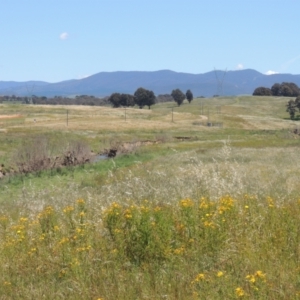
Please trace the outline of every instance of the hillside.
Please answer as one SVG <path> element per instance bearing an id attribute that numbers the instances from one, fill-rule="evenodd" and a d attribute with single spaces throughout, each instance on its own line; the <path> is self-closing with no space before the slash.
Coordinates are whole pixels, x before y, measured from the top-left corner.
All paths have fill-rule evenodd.
<path id="1" fill-rule="evenodd" d="M 0 82 L 0 95 L 21 95 L 26 96 L 31 92 L 38 96 L 61 96 L 80 95 L 84 94 L 98 96 L 107 96 L 114 92 L 127 93 L 133 93 L 138 87 L 143 87 L 154 91 L 156 95 L 161 94 L 170 93 L 174 88 L 179 88 L 185 91 L 190 88 L 196 96 L 203 96 L 208 97 L 216 94 L 229 95 L 233 95 L 252 94 L 255 88 L 259 86 L 271 87 L 275 82 L 293 82 L 300 86 L 300 75 L 285 74 L 265 75 L 256 71 L 251 69 L 246 70 L 228 71 L 225 75 L 224 71 L 213 71 L 202 74 L 198 74 L 180 73 L 168 70 L 155 71 L 151 72 L 135 71 L 101 72 L 85 78 L 77 80 L 70 80 L 54 83 L 41 82 L 37 81 L 25 82 Z M 220 83 L 223 81 L 222 90 Z"/>

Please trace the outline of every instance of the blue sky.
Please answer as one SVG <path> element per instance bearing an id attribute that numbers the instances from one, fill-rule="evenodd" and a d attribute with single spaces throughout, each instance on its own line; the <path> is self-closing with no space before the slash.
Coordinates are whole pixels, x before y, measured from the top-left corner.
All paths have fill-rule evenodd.
<path id="1" fill-rule="evenodd" d="M 300 0 L 1 0 L 0 35 L 1 39 L 0 54 L 0 80 L 12 80 L 16 81 L 39 80 L 51 82 L 82 78 L 103 71 L 150 71 L 166 69 L 196 74 L 208 72 L 215 68 L 221 70 L 254 69 L 262 73 L 272 72 L 300 74 L 300 15 Z"/>

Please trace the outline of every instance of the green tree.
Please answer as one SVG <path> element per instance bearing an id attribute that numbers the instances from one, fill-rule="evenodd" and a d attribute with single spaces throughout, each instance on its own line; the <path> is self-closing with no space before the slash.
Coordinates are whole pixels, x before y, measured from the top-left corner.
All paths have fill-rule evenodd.
<path id="1" fill-rule="evenodd" d="M 125 107 L 134 106 L 135 104 L 135 97 L 133 95 L 127 94 L 121 94 L 120 97 L 120 105 Z"/>
<path id="2" fill-rule="evenodd" d="M 133 95 L 127 94 L 114 93 L 108 98 L 108 102 L 110 102 L 113 106 L 115 108 L 122 106 L 124 107 L 133 106 L 135 105 L 135 98 Z"/>
<path id="3" fill-rule="evenodd" d="M 108 100 L 113 106 L 113 107 L 117 108 L 115 107 L 120 107 L 121 105 L 121 94 L 119 93 L 113 93 L 108 99 Z"/>
<path id="4" fill-rule="evenodd" d="M 300 96 L 299 96 L 294 100 L 289 100 L 286 106 L 286 110 L 290 115 L 290 117 L 292 120 L 296 118 L 295 117 L 297 110 L 300 112 Z"/>
<path id="5" fill-rule="evenodd" d="M 171 95 L 176 103 L 178 104 L 179 107 L 183 102 L 185 98 L 185 94 L 179 89 L 176 89 L 172 91 Z"/>
<path id="6" fill-rule="evenodd" d="M 253 93 L 253 96 L 272 96 L 272 93 L 270 88 L 263 87 L 259 87 L 255 89 Z"/>
<path id="7" fill-rule="evenodd" d="M 186 93 L 186 99 L 187 99 L 190 104 L 193 99 L 193 93 L 188 89 Z"/>
<path id="8" fill-rule="evenodd" d="M 286 111 L 290 114 L 290 118 L 293 120 L 295 118 L 295 114 L 296 112 L 297 106 L 294 100 L 291 100 L 287 103 L 286 107 L 287 105 Z"/>
<path id="9" fill-rule="evenodd" d="M 149 110 L 152 104 L 153 105 L 154 105 L 156 101 L 156 98 L 153 91 L 148 90 L 141 87 L 137 89 L 134 94 L 135 99 L 135 103 L 141 108 L 145 107 L 143 106 L 148 106 Z"/>
<path id="10" fill-rule="evenodd" d="M 282 82 L 281 84 L 277 83 L 276 83 L 271 87 L 271 91 L 273 96 L 281 96 L 294 97 L 298 97 L 300 94 L 300 90 L 298 86 L 294 83 L 290 82 Z"/>
<path id="11" fill-rule="evenodd" d="M 281 86 L 279 83 L 275 83 L 271 88 L 272 95 L 275 96 L 280 96 L 280 92 Z"/>
<path id="12" fill-rule="evenodd" d="M 299 111 L 300 111 L 300 96 L 298 96 L 295 100 L 295 104 Z"/>
<path id="13" fill-rule="evenodd" d="M 283 96 L 294 97 L 298 97 L 300 95 L 300 91 L 298 86 L 294 83 L 290 82 L 283 82 L 281 85 L 280 94 Z"/>
<path id="14" fill-rule="evenodd" d="M 289 85 L 283 84 L 281 87 L 281 95 L 283 96 L 292 97 L 293 95 L 293 91 Z"/>

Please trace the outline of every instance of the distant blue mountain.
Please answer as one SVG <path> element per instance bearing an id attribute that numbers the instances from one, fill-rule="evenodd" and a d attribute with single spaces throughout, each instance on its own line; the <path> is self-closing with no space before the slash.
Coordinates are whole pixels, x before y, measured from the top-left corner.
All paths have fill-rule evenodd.
<path id="1" fill-rule="evenodd" d="M 28 93 L 29 92 L 34 91 L 35 88 L 38 87 L 44 86 L 49 84 L 49 83 L 41 81 L 29 81 L 25 82 L 5 81 L 0 81 L 0 95 L 10 95 L 14 94 L 17 95 L 27 95 Z M 23 91 L 25 90 L 26 92 Z"/>
<path id="2" fill-rule="evenodd" d="M 216 94 L 231 95 L 252 94 L 255 88 L 260 86 L 271 87 L 274 83 L 291 82 L 295 82 L 300 88 L 300 75 L 284 74 L 265 75 L 249 68 L 245 70 L 231 71 L 226 72 L 220 71 L 213 71 L 201 74 L 193 74 L 176 72 L 168 70 L 152 71 L 154 72 L 134 71 L 103 72 L 78 80 L 69 80 L 56 83 L 49 83 L 40 81 L 18 82 L 11 82 L 0 81 L 0 95 L 12 95 L 27 96 L 31 93 L 38 96 L 45 96 L 49 97 L 58 96 L 83 95 L 107 96 L 115 92 L 133 94 L 137 88 L 142 87 L 153 90 L 156 95 L 171 93 L 173 89 L 178 88 L 185 92 L 188 88 L 193 92 L 194 96 L 212 96 Z"/>

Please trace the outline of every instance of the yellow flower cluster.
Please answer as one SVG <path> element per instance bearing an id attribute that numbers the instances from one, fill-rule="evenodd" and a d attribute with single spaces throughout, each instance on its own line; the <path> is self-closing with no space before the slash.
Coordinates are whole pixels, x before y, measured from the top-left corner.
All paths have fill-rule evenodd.
<path id="1" fill-rule="evenodd" d="M 217 272 L 217 277 L 222 277 L 224 274 L 224 272 L 220 271 Z"/>
<path id="2" fill-rule="evenodd" d="M 246 280 L 250 283 L 252 288 L 257 291 L 258 289 L 258 287 L 254 284 L 257 283 L 258 281 L 262 282 L 266 282 L 266 274 L 259 270 L 254 273 L 255 274 L 250 274 L 246 276 Z M 239 287 L 235 289 L 235 293 L 237 297 L 241 297 L 246 296 L 245 290 L 241 287 Z"/>
<path id="3" fill-rule="evenodd" d="M 228 194 L 227 196 L 220 198 L 219 203 L 219 205 L 218 210 L 219 214 L 223 214 L 226 211 L 230 210 L 234 205 L 234 201 Z"/>
<path id="4" fill-rule="evenodd" d="M 202 197 L 200 200 L 200 203 L 199 208 L 202 209 L 208 209 L 209 207 L 210 206 L 215 204 L 213 202 L 209 202 L 206 198 Z"/>
<path id="5" fill-rule="evenodd" d="M 203 223 L 205 227 L 215 228 L 215 226 L 213 222 L 208 221 L 204 221 L 204 223 Z"/>
<path id="6" fill-rule="evenodd" d="M 239 287 L 235 289 L 236 296 L 241 297 L 245 296 L 245 292 L 242 287 Z"/>
<path id="7" fill-rule="evenodd" d="M 76 248 L 77 253 L 78 252 L 82 252 L 89 251 L 92 247 L 90 245 L 86 245 L 88 246 L 80 247 Z"/>
<path id="8" fill-rule="evenodd" d="M 113 202 L 110 207 L 106 210 L 105 211 L 104 213 L 107 215 L 116 215 L 116 216 L 120 214 L 121 207 L 118 203 L 114 202 Z"/>
<path id="9" fill-rule="evenodd" d="M 184 246 L 181 246 L 181 247 L 174 249 L 174 254 L 179 255 L 183 254 L 185 250 Z"/>
<path id="10" fill-rule="evenodd" d="M 63 237 L 59 242 L 60 246 L 61 245 L 65 244 L 69 242 L 69 238 L 65 237 Z"/>
<path id="11" fill-rule="evenodd" d="M 34 247 L 29 250 L 31 251 L 28 251 L 28 255 L 30 256 L 37 252 L 37 248 Z"/>
<path id="12" fill-rule="evenodd" d="M 51 206 L 47 206 L 38 216 L 38 218 L 43 218 L 41 217 L 52 215 L 54 212 L 54 208 Z"/>
<path id="13" fill-rule="evenodd" d="M 74 209 L 74 206 L 68 206 L 64 208 L 63 211 L 65 214 L 68 214 L 74 211 L 75 207 Z"/>
<path id="14" fill-rule="evenodd" d="M 184 199 L 180 201 L 180 205 L 182 208 L 186 208 L 193 207 L 194 205 L 194 203 L 191 199 L 187 198 L 188 199 Z"/>
<path id="15" fill-rule="evenodd" d="M 253 284 L 254 283 L 258 280 L 260 280 L 264 282 L 266 282 L 266 274 L 265 274 L 261 271 L 259 270 L 254 273 L 255 274 L 250 274 L 246 276 L 246 280 L 251 283 Z"/>
<path id="16" fill-rule="evenodd" d="M 125 218 L 128 219 L 132 219 L 132 214 L 130 209 L 126 209 L 124 213 Z"/>
<path id="17" fill-rule="evenodd" d="M 191 283 L 192 285 L 201 281 L 205 280 L 205 274 L 203 273 L 199 273 Z"/>
<path id="18" fill-rule="evenodd" d="M 274 201 L 271 197 L 267 197 L 267 202 L 269 207 L 272 208 L 275 206 Z"/>
<path id="19" fill-rule="evenodd" d="M 83 199 L 79 199 L 75 202 L 79 205 L 84 205 L 85 204 L 85 200 Z"/>

